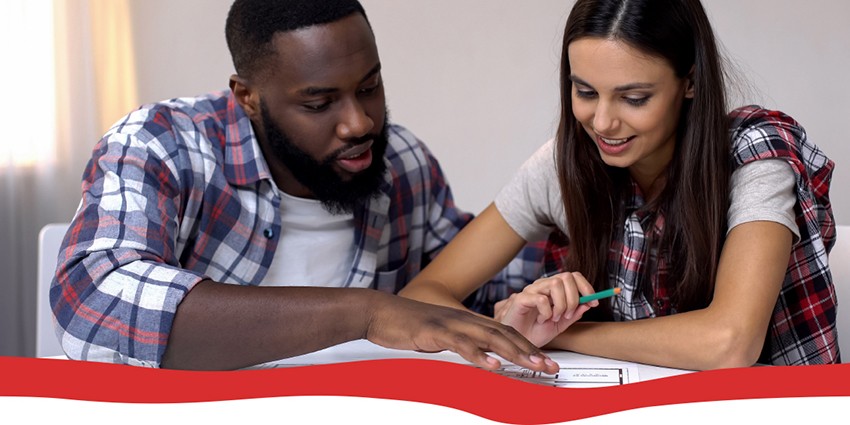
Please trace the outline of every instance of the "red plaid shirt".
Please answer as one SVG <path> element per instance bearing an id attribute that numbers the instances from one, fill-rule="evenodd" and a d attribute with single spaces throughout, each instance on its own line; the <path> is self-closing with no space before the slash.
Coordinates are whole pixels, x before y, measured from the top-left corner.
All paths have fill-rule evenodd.
<path id="1" fill-rule="evenodd" d="M 752 105 L 734 110 L 730 115 L 732 119 L 731 134 L 733 167 L 739 167 L 753 161 L 772 158 L 784 159 L 791 165 L 796 177 L 797 203 L 795 207 L 796 222 L 799 227 L 800 239 L 794 244 L 782 288 L 771 319 L 759 363 L 785 365 L 840 363 L 836 326 L 836 298 L 828 263 L 828 254 L 835 242 L 835 226 L 829 198 L 829 186 L 834 165 L 816 146 L 808 141 L 804 129 L 792 118 L 780 112 L 766 110 Z M 621 287 L 626 295 L 612 306 L 615 320 L 630 320 L 675 314 L 675 307 L 669 302 L 666 260 L 644 250 L 647 230 L 658 236 L 663 229 L 665 219 L 661 215 L 651 224 L 647 213 L 636 211 L 644 203 L 640 191 L 633 183 L 633 194 L 626 207 L 628 215 L 622 240 L 612 241 L 609 259 L 609 282 L 612 287 Z M 562 271 L 568 248 L 567 237 L 557 232 L 549 237 L 544 268 L 547 275 Z M 657 263 L 656 272 L 652 277 L 653 301 L 649 302 L 634 291 L 645 267 Z"/>

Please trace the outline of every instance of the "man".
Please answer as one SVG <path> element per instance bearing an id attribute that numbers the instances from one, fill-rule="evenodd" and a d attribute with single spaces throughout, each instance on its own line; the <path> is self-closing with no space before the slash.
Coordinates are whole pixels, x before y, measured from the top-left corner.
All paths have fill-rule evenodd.
<path id="1" fill-rule="evenodd" d="M 513 330 L 478 316 L 414 302 L 391 295 L 417 273 L 471 217 L 455 209 L 451 194 L 437 163 L 422 143 L 402 127 L 388 124 L 379 57 L 365 13 L 357 0 L 312 1 L 236 0 L 227 18 L 226 34 L 237 74 L 231 77 L 229 92 L 146 105 L 119 121 L 98 143 L 84 175 L 82 203 L 65 239 L 50 296 L 65 352 L 72 358 L 170 368 L 233 369 L 300 354 L 362 337 L 386 347 L 429 351 L 452 350 L 479 366 L 492 369 L 499 366 L 486 350 L 534 370 L 553 371 L 558 367 Z"/>

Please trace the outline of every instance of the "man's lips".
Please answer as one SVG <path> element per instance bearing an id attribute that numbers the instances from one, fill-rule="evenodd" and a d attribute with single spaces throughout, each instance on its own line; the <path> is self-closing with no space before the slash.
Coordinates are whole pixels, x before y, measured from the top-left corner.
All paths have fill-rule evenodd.
<path id="1" fill-rule="evenodd" d="M 373 144 L 372 140 L 367 141 L 367 142 L 352 146 L 352 147 L 342 152 L 337 156 L 336 163 L 341 169 L 353 174 L 359 173 L 367 169 L 372 163 L 373 157 L 371 148 Z"/>
<path id="2" fill-rule="evenodd" d="M 369 141 L 355 145 L 348 149 L 340 153 L 337 157 L 338 160 L 346 160 L 354 158 L 361 155 L 372 148 L 373 142 L 374 141 L 370 140 Z"/>

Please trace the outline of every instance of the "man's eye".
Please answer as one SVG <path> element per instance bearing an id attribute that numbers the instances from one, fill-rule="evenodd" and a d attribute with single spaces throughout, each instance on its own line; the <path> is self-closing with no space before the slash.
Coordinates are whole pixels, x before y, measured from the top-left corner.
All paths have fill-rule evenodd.
<path id="1" fill-rule="evenodd" d="M 358 94 L 371 94 L 379 90 L 382 86 L 382 76 L 378 73 L 371 76 L 369 79 L 362 82 L 364 87 L 363 87 L 358 90 Z"/>
<path id="2" fill-rule="evenodd" d="M 307 109 L 308 111 L 313 112 L 320 112 L 325 110 L 330 106 L 331 102 L 329 101 L 324 101 L 326 102 L 314 103 L 309 103 L 303 104 L 303 107 Z"/>

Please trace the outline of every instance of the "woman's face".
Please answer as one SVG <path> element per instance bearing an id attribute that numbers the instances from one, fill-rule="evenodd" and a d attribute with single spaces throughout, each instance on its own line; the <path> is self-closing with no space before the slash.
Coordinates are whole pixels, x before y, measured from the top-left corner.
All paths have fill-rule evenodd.
<path id="1" fill-rule="evenodd" d="M 633 177 L 643 186 L 642 182 L 652 183 L 669 163 L 674 152 L 676 131 L 683 100 L 694 96 L 688 78 L 678 78 L 670 64 L 664 59 L 646 54 L 620 41 L 600 38 L 581 38 L 571 43 L 568 47 L 570 69 L 572 109 L 574 115 L 596 145 L 603 161 L 611 166 L 629 169 Z"/>

